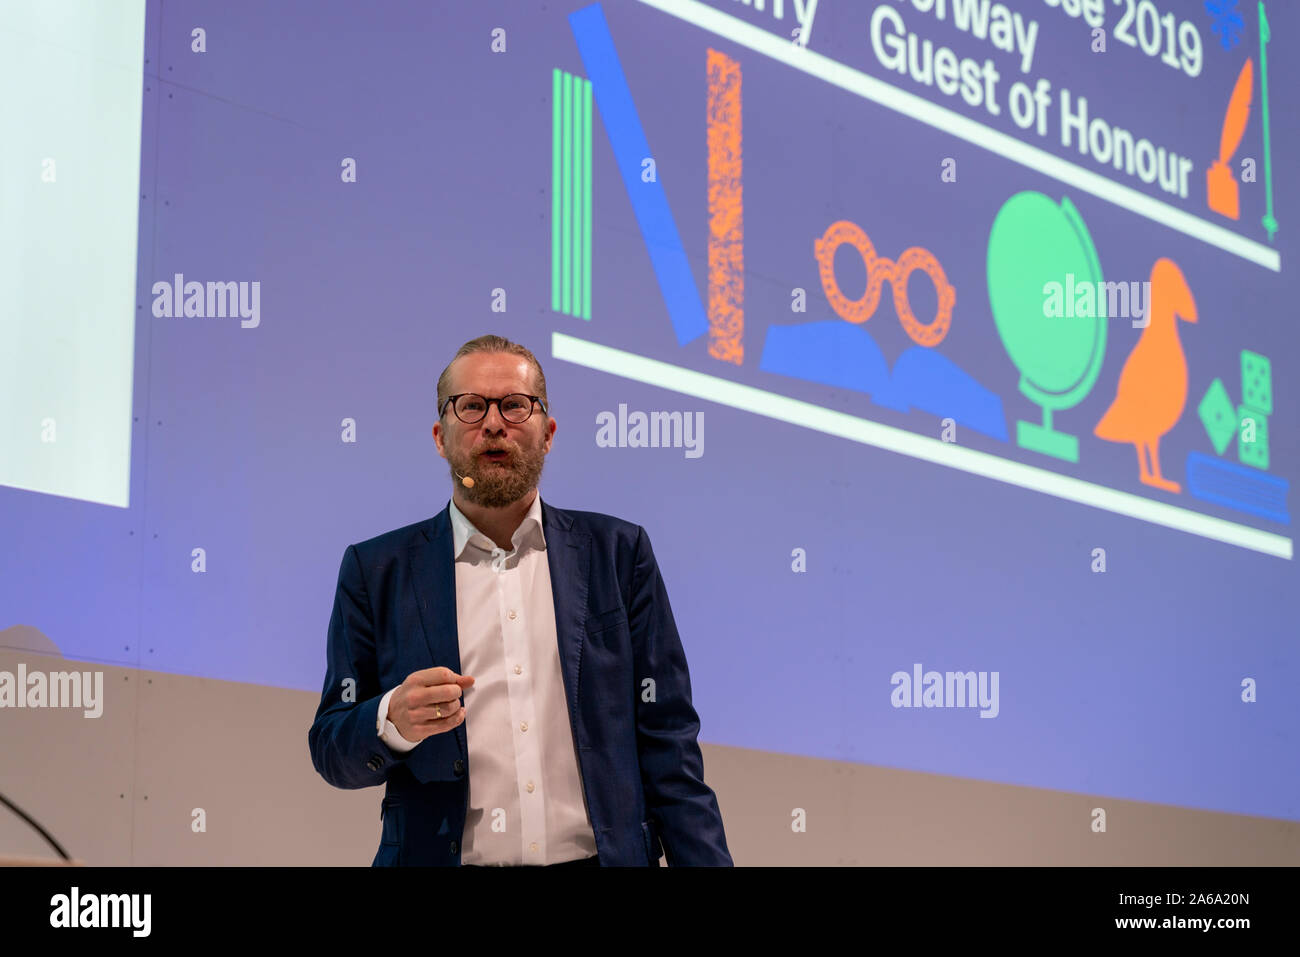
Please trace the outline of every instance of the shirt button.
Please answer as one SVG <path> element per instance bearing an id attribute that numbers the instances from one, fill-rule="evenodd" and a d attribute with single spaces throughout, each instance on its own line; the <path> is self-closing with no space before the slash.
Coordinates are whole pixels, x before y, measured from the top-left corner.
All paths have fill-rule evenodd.
<path id="1" fill-rule="evenodd" d="M 534 783 L 530 780 L 526 785 L 526 790 L 530 793 L 534 792 L 535 787 Z"/>
<path id="2" fill-rule="evenodd" d="M 520 728 L 522 732 L 526 732 L 528 727 L 527 722 L 520 722 Z"/>
<path id="3" fill-rule="evenodd" d="M 522 670 L 520 666 L 516 665 L 514 668 L 514 673 L 517 674 L 521 674 Z"/>
<path id="4" fill-rule="evenodd" d="M 508 614 L 508 618 L 512 620 L 516 618 L 516 613 L 514 610 L 510 610 Z"/>
<path id="5" fill-rule="evenodd" d="M 532 842 L 529 849 L 535 852 L 538 850 L 538 846 L 537 842 Z"/>

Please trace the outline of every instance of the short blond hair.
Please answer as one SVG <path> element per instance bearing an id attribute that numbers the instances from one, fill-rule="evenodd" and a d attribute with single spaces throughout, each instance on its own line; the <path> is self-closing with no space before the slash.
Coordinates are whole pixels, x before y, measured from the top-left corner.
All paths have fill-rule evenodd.
<path id="1" fill-rule="evenodd" d="M 475 353 L 504 353 L 518 356 L 527 360 L 535 370 L 535 394 L 541 398 L 549 414 L 550 404 L 547 396 L 545 376 L 541 366 L 534 354 L 526 347 L 500 336 L 489 334 L 472 339 L 461 346 L 441 374 L 437 383 L 437 408 L 441 418 L 449 393 L 450 368 L 456 360 L 464 356 Z"/>

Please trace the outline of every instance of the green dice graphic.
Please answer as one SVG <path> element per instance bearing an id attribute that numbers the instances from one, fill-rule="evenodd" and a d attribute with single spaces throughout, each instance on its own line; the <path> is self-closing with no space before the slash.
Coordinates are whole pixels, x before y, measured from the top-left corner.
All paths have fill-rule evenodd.
<path id="1" fill-rule="evenodd" d="M 1217 454 L 1223 455 L 1237 430 L 1239 419 L 1237 412 L 1221 379 L 1215 378 L 1198 406 L 1198 415 L 1210 439 Z"/>
<path id="2" fill-rule="evenodd" d="M 1242 463 L 1266 470 L 1269 464 L 1268 437 L 1268 417 L 1260 413 L 1257 409 L 1242 405 L 1238 410 L 1240 418 L 1238 429 L 1238 456 Z M 1253 422 L 1253 440 L 1251 440 L 1252 424 Z"/>
<path id="3" fill-rule="evenodd" d="M 1247 350 L 1242 350 L 1241 355 L 1242 386 L 1243 390 L 1242 404 L 1266 416 L 1272 414 L 1271 364 L 1269 358 Z"/>

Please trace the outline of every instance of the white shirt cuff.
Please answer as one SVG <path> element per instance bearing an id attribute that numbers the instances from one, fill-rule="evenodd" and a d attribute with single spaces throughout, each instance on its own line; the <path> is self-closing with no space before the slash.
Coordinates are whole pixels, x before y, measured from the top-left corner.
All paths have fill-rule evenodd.
<path id="1" fill-rule="evenodd" d="M 403 738 L 395 725 L 387 718 L 390 699 L 397 689 L 395 687 L 385 694 L 380 700 L 377 717 L 377 733 L 381 740 L 396 752 L 407 752 L 418 746 L 418 742 L 413 743 Z"/>

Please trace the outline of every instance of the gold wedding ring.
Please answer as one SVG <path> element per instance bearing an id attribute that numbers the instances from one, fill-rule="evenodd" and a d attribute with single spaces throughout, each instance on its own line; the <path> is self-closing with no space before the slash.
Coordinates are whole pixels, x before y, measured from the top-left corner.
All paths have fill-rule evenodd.
<path id="1" fill-rule="evenodd" d="M 440 706 L 435 705 L 435 713 L 436 717 L 441 718 L 442 716 L 440 710 Z"/>

